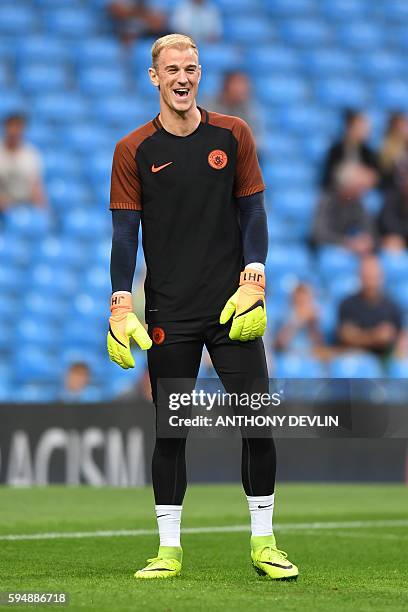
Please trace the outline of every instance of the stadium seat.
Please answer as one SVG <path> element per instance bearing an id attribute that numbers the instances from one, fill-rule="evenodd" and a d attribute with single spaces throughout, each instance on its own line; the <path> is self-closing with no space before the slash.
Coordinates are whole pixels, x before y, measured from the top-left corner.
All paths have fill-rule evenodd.
<path id="1" fill-rule="evenodd" d="M 334 378 L 381 378 L 384 374 L 378 358 L 373 355 L 366 353 L 348 352 L 331 360 L 329 367 L 329 375 Z"/>
<path id="2" fill-rule="evenodd" d="M 383 25 L 364 20 L 360 21 L 354 20 L 341 25 L 340 26 L 337 33 L 338 39 L 343 46 L 355 50 L 373 50 L 378 49 L 385 43 L 384 31 Z"/>
<path id="3" fill-rule="evenodd" d="M 374 80 L 376 82 L 381 82 L 382 80 L 399 79 L 403 80 L 403 77 L 405 69 L 405 63 L 403 59 L 399 54 L 381 50 L 376 50 L 366 53 L 365 53 L 358 57 L 358 69 L 362 77 L 367 77 Z"/>
<path id="4" fill-rule="evenodd" d="M 64 143 L 66 150 L 70 150 L 75 152 L 82 153 L 89 155 L 91 151 L 100 150 L 113 150 L 113 143 L 110 141 L 109 136 L 103 126 L 97 124 L 95 125 L 86 122 L 82 123 L 76 123 L 61 131 L 61 135 L 64 139 Z"/>
<path id="5" fill-rule="evenodd" d="M 0 234 L 0 262 L 2 267 L 9 266 L 7 267 L 27 265 L 31 257 L 32 244 L 29 238 L 22 236 L 16 236 L 2 231 Z"/>
<path id="6" fill-rule="evenodd" d="M 31 32 L 36 28 L 37 22 L 33 6 L 25 6 L 21 3 L 5 1 L 0 7 L 0 34 L 11 35 L 18 35 L 24 32 Z"/>
<path id="7" fill-rule="evenodd" d="M 19 318 L 14 328 L 15 340 L 16 345 L 23 346 L 27 344 L 32 344 L 41 349 L 49 350 L 56 349 L 59 341 L 59 334 L 58 327 L 49 320 L 48 317 L 41 317 L 37 315 L 31 318 L 28 314 L 25 314 Z"/>
<path id="8" fill-rule="evenodd" d="M 6 231 L 13 236 L 19 236 L 34 239 L 41 239 L 49 232 L 52 222 L 50 214 L 48 210 L 40 209 L 32 205 L 21 205 L 14 208 L 10 209 L 4 214 L 5 218 Z"/>
<path id="9" fill-rule="evenodd" d="M 10 76 L 8 68 L 4 63 L 0 63 L 0 87 L 4 89 L 9 85 Z"/>
<path id="10" fill-rule="evenodd" d="M 90 106 L 87 100 L 82 96 L 76 93 L 66 92 L 62 93 L 58 91 L 51 93 L 45 93 L 41 92 L 35 97 L 33 105 L 33 110 L 35 114 L 36 120 L 40 120 L 55 122 L 61 124 L 84 121 L 90 111 Z M 48 129 L 52 129 L 50 126 Z"/>
<path id="11" fill-rule="evenodd" d="M 27 63 L 19 70 L 18 79 L 23 90 L 30 94 L 41 93 L 45 90 L 49 92 L 54 91 L 60 91 L 66 88 L 69 82 L 67 71 L 63 67 L 52 65 L 45 63 Z"/>
<path id="12" fill-rule="evenodd" d="M 23 296 L 21 303 L 21 307 L 22 311 L 30 320 L 34 320 L 39 322 L 44 320 L 52 324 L 61 323 L 66 316 L 68 307 L 68 301 L 55 295 L 51 301 L 48 295 L 38 291 L 30 291 Z M 61 267 L 61 273 L 65 273 L 64 269 Z"/>
<path id="13" fill-rule="evenodd" d="M 81 268 L 85 262 L 88 262 L 89 252 L 89 247 L 81 241 L 75 240 L 75 238 L 70 236 L 62 236 L 58 235 L 50 235 L 38 245 L 33 259 L 36 265 L 45 264 L 60 269 L 70 268 L 73 269 Z"/>
<path id="14" fill-rule="evenodd" d="M 260 102 L 269 105 L 281 105 L 285 106 L 303 101 L 305 101 L 309 93 L 307 83 L 301 78 L 294 76 L 267 76 L 259 77 L 255 79 L 255 89 Z"/>
<path id="15" fill-rule="evenodd" d="M 30 274 L 25 278 L 26 288 L 27 291 L 46 291 L 55 296 L 66 297 L 75 295 L 78 289 L 77 277 L 74 273 L 64 270 L 64 275 L 61 274 L 59 269 L 50 264 L 43 263 L 35 264 L 30 268 Z"/>
<path id="16" fill-rule="evenodd" d="M 82 91 L 88 95 L 99 96 L 103 96 L 109 93 L 109 95 L 116 94 L 121 94 L 126 92 L 128 84 L 125 72 L 122 65 L 114 67 L 108 67 L 98 66 L 81 70 L 79 76 L 79 84 Z M 146 81 L 148 79 L 145 74 Z"/>
<path id="17" fill-rule="evenodd" d="M 320 0 L 320 9 L 325 16 L 332 22 L 344 21 L 348 22 L 363 18 L 367 10 L 367 3 L 361 0 Z"/>
<path id="18" fill-rule="evenodd" d="M 282 130 L 309 137 L 314 136 L 318 133 L 331 134 L 335 132 L 339 123 L 339 119 L 338 115 L 325 107 L 314 104 L 293 104 L 276 110 L 276 117 Z"/>
<path id="19" fill-rule="evenodd" d="M 205 66 L 205 71 L 227 71 L 240 69 L 242 61 L 242 55 L 236 46 L 225 44 L 227 43 L 200 43 L 200 64 Z"/>
<path id="20" fill-rule="evenodd" d="M 378 105 L 381 107 L 392 111 L 396 109 L 407 110 L 408 108 L 408 86 L 405 80 L 401 78 L 401 79 L 388 80 L 383 82 L 379 82 L 375 90 L 375 99 Z"/>
<path id="21" fill-rule="evenodd" d="M 391 378 L 402 379 L 408 379 L 408 359 L 406 358 L 400 359 L 394 358 L 389 361 L 388 367 L 388 374 Z"/>
<path id="22" fill-rule="evenodd" d="M 59 38 L 38 34 L 28 35 L 19 41 L 16 53 L 19 65 L 26 62 L 39 63 L 49 63 L 51 57 L 54 62 L 61 64 L 65 62 L 68 64 L 71 56 L 70 47 Z"/>
<path id="23" fill-rule="evenodd" d="M 152 115 L 146 107 L 144 100 L 133 96 L 105 96 L 95 102 L 93 110 L 93 117 L 104 125 L 111 124 L 122 126 L 125 130 L 122 135 L 126 132 L 126 128 L 129 132 L 137 126 L 145 123 L 154 116 L 157 112 Z"/>
<path id="24" fill-rule="evenodd" d="M 277 354 L 275 358 L 275 363 L 274 378 L 293 378 L 297 379 L 318 378 L 324 378 L 326 373 L 325 369 L 320 361 L 304 354 L 300 353 L 285 353 L 281 354 Z"/>
<path id="25" fill-rule="evenodd" d="M 355 293 L 359 290 L 360 286 L 360 280 L 358 274 L 348 273 L 350 274 L 343 274 L 340 276 L 334 276 L 327 280 L 327 286 L 331 297 L 334 301 L 339 302 L 345 298 Z"/>
<path id="26" fill-rule="evenodd" d="M 77 38 L 82 40 L 95 34 L 96 30 L 96 26 L 98 22 L 91 13 L 84 9 L 82 4 L 82 6 L 62 8 L 55 10 L 50 10 L 44 14 L 44 22 L 47 29 L 53 36 L 57 35 L 69 38 Z"/>
<path id="27" fill-rule="evenodd" d="M 381 3 L 380 8 L 381 14 L 385 19 L 390 20 L 397 24 L 404 23 L 408 23 L 408 6 L 405 0 L 393 0 L 390 2 L 385 2 Z"/>
<path id="28" fill-rule="evenodd" d="M 8 266 L 0 266 L 0 289 L 1 293 L 8 292 L 17 295 L 17 293 L 23 289 L 24 281 L 23 269 L 19 267 L 10 265 Z"/>
<path id="29" fill-rule="evenodd" d="M 290 46 L 297 46 L 306 48 L 310 48 L 314 47 L 318 48 L 327 46 L 333 39 L 332 33 L 327 23 L 322 20 L 316 19 L 299 18 L 281 22 L 278 27 L 282 39 Z"/>
<path id="30" fill-rule="evenodd" d="M 266 0 L 266 8 L 269 14 L 274 18 L 280 18 L 291 19 L 297 17 L 306 17 L 314 14 L 316 7 L 315 0 Z"/>
<path id="31" fill-rule="evenodd" d="M 274 34 L 271 22 L 270 22 L 262 17 L 258 17 L 249 15 L 241 17 L 239 16 L 226 18 L 224 24 L 224 31 L 227 38 L 232 43 L 244 45 L 253 45 L 253 42 L 256 40 L 258 44 L 266 44 L 271 42 L 274 38 Z"/>
<path id="32" fill-rule="evenodd" d="M 368 94 L 367 89 L 360 79 L 354 78 L 331 77 L 324 80 L 317 81 L 315 87 L 315 94 L 318 100 L 321 104 L 340 109 L 347 107 L 353 107 L 362 108 L 366 106 L 368 102 Z"/>
<path id="33" fill-rule="evenodd" d="M 386 282 L 388 286 L 396 285 L 402 282 L 408 282 L 408 253 L 406 252 L 391 251 L 383 250 L 380 256 L 381 262 L 385 276 Z"/>
<path id="34" fill-rule="evenodd" d="M 265 167 L 264 176 L 265 183 L 277 189 L 284 189 L 290 187 L 296 188 L 300 187 L 304 188 L 310 186 L 314 181 L 314 168 L 306 161 L 295 158 L 289 163 L 286 161 L 277 161 L 266 168 Z"/>
<path id="35" fill-rule="evenodd" d="M 91 37 L 79 42 L 75 49 L 76 63 L 81 67 L 86 66 L 88 69 L 100 66 L 105 68 L 108 67 L 117 68 L 122 65 L 122 60 L 124 53 L 119 42 L 111 38 Z"/>
<path id="36" fill-rule="evenodd" d="M 69 211 L 74 207 L 85 206 L 83 207 L 89 206 L 92 196 L 89 188 L 82 182 L 77 179 L 74 175 L 68 176 L 69 175 L 61 176 L 58 175 L 49 179 L 47 183 L 47 191 L 49 199 L 53 208 L 58 211 Z"/>
<path id="37" fill-rule="evenodd" d="M 16 383 L 36 381 L 41 382 L 55 382 L 62 375 L 60 363 L 53 352 L 48 350 L 44 347 L 40 347 L 35 344 L 26 344 L 23 346 L 19 346 L 15 352 L 13 358 L 15 366 L 14 371 L 14 378 Z"/>
<path id="38" fill-rule="evenodd" d="M 323 246 L 325 247 L 320 247 L 317 255 L 319 270 L 322 278 L 325 282 L 329 282 L 333 279 L 343 276 L 357 275 L 358 271 L 359 263 L 358 257 L 349 251 L 339 246 Z"/>
<path id="39" fill-rule="evenodd" d="M 330 77 L 334 75 L 338 75 L 350 77 L 355 75 L 356 69 L 355 60 L 352 55 L 342 48 L 334 47 L 306 50 L 301 55 L 301 59 L 304 69 L 313 77 Z"/>
<path id="40" fill-rule="evenodd" d="M 267 74 L 272 76 L 277 72 L 295 72 L 299 67 L 299 59 L 294 49 L 287 46 L 279 45 L 257 45 L 249 49 L 244 58 L 244 65 L 247 71 L 255 76 L 257 75 L 261 76 Z"/>
<path id="41" fill-rule="evenodd" d="M 275 274 L 287 272 L 292 272 L 297 274 L 301 274 L 307 271 L 311 264 L 310 254 L 307 248 L 302 245 L 276 246 L 272 245 L 269 251 L 266 265 L 273 278 Z"/>
<path id="42" fill-rule="evenodd" d="M 4 119 L 4 118 L 12 113 L 24 113 L 27 109 L 27 105 L 26 101 L 19 91 L 13 90 L 9 88 L 6 90 L 1 92 L 0 101 L 0 120 Z"/>
<path id="43" fill-rule="evenodd" d="M 30 384 L 20 385 L 12 390 L 10 397 L 11 401 L 19 403 L 48 403 L 57 400 L 59 395 L 58 386 L 54 384 L 40 384 L 37 382 L 34 384 Z"/>
<path id="44" fill-rule="evenodd" d="M 101 210 L 97 208 L 93 209 L 89 208 L 85 210 L 76 206 L 67 211 L 62 221 L 63 230 L 66 234 L 79 239 L 80 237 L 87 239 L 91 231 L 101 236 L 111 230 L 111 221 L 108 214 L 101 214 Z"/>
<path id="45" fill-rule="evenodd" d="M 70 178 L 70 179 L 79 177 L 81 170 L 80 161 L 77 156 L 64 150 L 60 152 L 57 147 L 53 148 L 49 147 L 42 152 L 46 180 L 49 181 L 55 178 Z"/>

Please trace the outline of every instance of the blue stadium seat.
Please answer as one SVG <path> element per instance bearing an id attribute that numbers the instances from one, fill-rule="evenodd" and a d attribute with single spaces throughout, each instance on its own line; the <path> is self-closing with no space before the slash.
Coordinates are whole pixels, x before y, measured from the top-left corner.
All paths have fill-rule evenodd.
<path id="1" fill-rule="evenodd" d="M 287 46 L 279 45 L 257 45 L 252 48 L 249 48 L 247 53 L 245 54 L 244 63 L 246 70 L 253 76 L 272 75 L 277 72 L 293 72 L 299 69 L 299 58 L 294 49 Z"/>
<path id="2" fill-rule="evenodd" d="M 313 189 L 306 190 L 304 189 L 297 189 L 291 186 L 286 189 L 280 190 L 274 190 L 271 201 L 273 211 L 283 219 L 288 219 L 295 220 L 304 224 L 310 230 L 313 219 L 314 213 L 318 199 L 318 193 Z"/>
<path id="3" fill-rule="evenodd" d="M 266 44 L 271 42 L 274 38 L 274 34 L 272 26 L 270 22 L 262 17 L 258 17 L 249 15 L 247 16 L 243 16 L 229 17 L 225 19 L 224 28 L 225 37 L 231 42 L 233 43 L 252 46 L 255 40 L 256 40 L 258 44 Z"/>
<path id="4" fill-rule="evenodd" d="M 302 149 L 303 153 L 308 160 L 312 161 L 316 168 L 321 169 L 323 160 L 329 147 L 332 143 L 329 135 L 320 133 L 313 134 L 308 134 L 303 137 L 301 149 Z"/>
<path id="5" fill-rule="evenodd" d="M 105 96 L 95 102 L 93 110 L 93 117 L 104 124 L 115 124 L 124 126 L 128 126 L 129 131 L 137 126 L 145 123 L 157 113 L 151 115 L 146 107 L 144 100 L 135 96 L 117 95 L 115 96 Z"/>
<path id="6" fill-rule="evenodd" d="M 79 75 L 79 84 L 82 91 L 88 95 L 103 96 L 109 93 L 108 95 L 125 93 L 127 89 L 128 84 L 125 72 L 121 64 L 115 67 L 108 67 L 98 66 L 94 68 L 86 68 L 82 70 Z"/>
<path id="7" fill-rule="evenodd" d="M 406 358 L 401 359 L 396 358 L 392 358 L 388 365 L 388 374 L 391 378 L 402 379 L 408 379 L 408 359 Z"/>
<path id="8" fill-rule="evenodd" d="M 315 88 L 315 93 L 320 103 L 332 107 L 336 107 L 342 109 L 345 107 L 355 107 L 360 108 L 366 106 L 368 102 L 368 93 L 367 89 L 360 79 L 333 77 L 328 79 L 317 81 Z"/>
<path id="9" fill-rule="evenodd" d="M 47 30 L 53 35 L 58 35 L 63 37 L 83 39 L 96 34 L 96 26 L 99 21 L 95 19 L 95 15 L 83 8 L 75 7 L 71 7 L 49 11 L 44 14 L 44 19 Z"/>
<path id="10" fill-rule="evenodd" d="M 40 384 L 37 382 L 34 384 L 30 384 L 20 385 L 10 391 L 10 401 L 21 403 L 44 403 L 52 402 L 58 399 L 58 386 L 47 381 L 52 379 L 47 379 L 45 384 Z"/>
<path id="11" fill-rule="evenodd" d="M 276 116 L 283 131 L 293 132 L 296 134 L 305 135 L 309 138 L 310 135 L 314 136 L 318 133 L 331 134 L 335 133 L 339 123 L 339 118 L 337 114 L 322 106 L 315 105 L 316 104 L 296 104 L 281 108 L 276 111 Z"/>
<path id="12" fill-rule="evenodd" d="M 49 147 L 49 148 L 58 146 L 58 137 L 55 129 L 45 122 L 39 121 L 34 120 L 29 123 L 27 127 L 26 136 L 27 141 L 33 144 L 41 149 Z"/>
<path id="13" fill-rule="evenodd" d="M 291 18 L 312 15 L 315 11 L 316 7 L 315 0 L 266 0 L 266 9 L 271 16 L 275 18 Z"/>
<path id="14" fill-rule="evenodd" d="M 356 68 L 355 61 L 352 55 L 342 48 L 332 47 L 326 48 L 305 50 L 301 56 L 303 68 L 312 76 L 320 78 L 325 77 L 330 77 L 337 74 L 350 77 L 355 75 Z"/>
<path id="15" fill-rule="evenodd" d="M 65 44 L 60 38 L 54 38 L 47 35 L 43 35 L 36 33 L 36 34 L 24 36 L 19 42 L 17 49 L 17 55 L 19 63 L 29 62 L 38 63 L 48 63 L 51 57 L 53 62 L 61 63 L 70 61 L 71 53 L 69 46 Z"/>
<path id="16" fill-rule="evenodd" d="M 124 55 L 124 51 L 117 39 L 96 37 L 94 38 L 88 38 L 80 42 L 75 49 L 76 60 L 79 66 L 90 68 L 100 66 L 105 68 L 108 67 L 117 68 L 121 66 Z"/>
<path id="17" fill-rule="evenodd" d="M 330 20 L 334 22 L 343 21 L 349 22 L 361 18 L 363 18 L 368 11 L 368 5 L 365 1 L 359 0 L 319 0 L 320 8 L 325 16 Z"/>
<path id="18" fill-rule="evenodd" d="M 408 253 L 406 252 L 391 251 L 383 250 L 380 256 L 381 264 L 382 264 L 386 282 L 390 286 L 403 282 L 408 282 Z"/>
<path id="19" fill-rule="evenodd" d="M 334 301 L 339 302 L 345 298 L 355 293 L 359 290 L 360 286 L 360 280 L 358 274 L 351 273 L 346 274 L 345 273 L 340 276 L 332 277 L 326 280 L 329 292 L 331 297 Z"/>
<path id="20" fill-rule="evenodd" d="M 0 290 L 2 294 L 7 291 L 16 294 L 23 289 L 24 281 L 23 269 L 19 267 L 11 265 L 6 266 L 0 266 Z"/>
<path id="21" fill-rule="evenodd" d="M 47 191 L 49 199 L 53 208 L 59 211 L 67 211 L 71 210 L 73 206 L 89 206 L 92 200 L 92 194 L 89 188 L 84 183 L 80 181 L 74 176 L 69 176 L 65 175 L 64 177 L 60 176 L 51 178 L 47 183 Z"/>
<path id="22" fill-rule="evenodd" d="M 27 291 L 49 291 L 50 295 L 64 297 L 71 297 L 76 294 L 78 287 L 77 275 L 64 269 L 64 274 L 52 264 L 39 263 L 41 264 L 35 264 L 31 267 L 29 275 L 26 276 L 25 282 Z"/>
<path id="23" fill-rule="evenodd" d="M 358 21 L 355 20 L 341 25 L 338 29 L 338 38 L 342 45 L 353 50 L 373 50 L 378 49 L 385 43 L 384 30 L 383 25 L 370 22 L 366 20 Z"/>
<path id="24" fill-rule="evenodd" d="M 27 109 L 27 105 L 26 101 L 19 91 L 13 90 L 9 88 L 6 90 L 1 92 L 0 101 L 0 120 L 12 113 L 19 112 L 24 113 Z"/>
<path id="25" fill-rule="evenodd" d="M 143 39 L 136 42 L 133 47 L 130 51 L 132 65 L 135 71 L 143 71 L 146 78 L 147 76 L 146 70 L 151 66 L 151 49 L 154 39 Z"/>
<path id="26" fill-rule="evenodd" d="M 222 11 L 226 14 L 248 15 L 252 15 L 258 11 L 260 7 L 258 0 L 218 0 L 216 4 L 217 4 Z"/>
<path id="27" fill-rule="evenodd" d="M 296 274 L 301 274 L 307 271 L 311 265 L 311 259 L 307 247 L 300 245 L 279 246 L 275 245 L 269 249 L 267 261 L 266 265 L 268 270 L 272 274 L 271 279 L 276 274 L 288 272 L 292 272 Z"/>
<path id="28" fill-rule="evenodd" d="M 378 84 L 375 93 L 375 99 L 378 105 L 391 111 L 396 109 L 407 110 L 408 108 L 408 85 L 404 79 L 396 79 L 392 80 L 388 80 Z"/>
<path id="29" fill-rule="evenodd" d="M 42 151 L 46 180 L 49 181 L 56 178 L 61 178 L 70 179 L 79 177 L 81 170 L 81 165 L 78 156 L 64 150 L 60 150 L 57 147 L 53 148 L 47 148 Z"/>
<path id="30" fill-rule="evenodd" d="M 109 266 L 100 264 L 87 268 L 82 277 L 83 285 L 99 299 L 104 297 L 106 294 L 106 299 L 108 299 L 111 293 L 111 283 L 110 279 Z"/>
<path id="31" fill-rule="evenodd" d="M 11 267 L 15 265 L 26 265 L 30 261 L 32 248 L 32 243 L 30 239 L 23 236 L 16 236 L 12 234 L 6 234 L 4 231 L 0 233 L 0 260 L 1 266 L 5 267 L 6 266 Z"/>
<path id="32" fill-rule="evenodd" d="M 48 317 L 41 317 L 37 316 L 31 317 L 25 313 L 21 318 L 20 316 L 14 328 L 15 334 L 15 341 L 17 345 L 25 346 L 28 343 L 35 344 L 36 347 L 51 350 L 57 347 L 59 340 L 59 331 L 57 326 L 52 324 Z"/>
<path id="33" fill-rule="evenodd" d="M 205 67 L 205 71 L 228 71 L 240 68 L 242 63 L 242 55 L 237 47 L 224 43 L 215 43 L 211 44 L 207 43 L 201 43 L 199 48 L 200 54 L 200 63 Z"/>
<path id="34" fill-rule="evenodd" d="M 83 242 L 77 240 L 70 236 L 62 236 L 58 235 L 50 235 L 38 245 L 36 252 L 33 258 L 36 264 L 45 264 L 49 266 L 53 266 L 60 269 L 70 267 L 73 269 L 82 267 L 84 262 L 88 262 L 89 252 L 89 247 L 85 246 Z"/>
<path id="35" fill-rule="evenodd" d="M 62 373 L 59 360 L 53 352 L 38 346 L 35 344 L 27 344 L 24 346 L 18 347 L 14 354 L 13 361 L 15 366 L 14 371 L 15 382 L 27 381 L 55 382 Z"/>
<path id="36" fill-rule="evenodd" d="M 303 354 L 291 353 L 286 353 L 282 354 L 277 354 L 275 358 L 275 363 L 274 378 L 293 378 L 297 379 L 320 378 L 324 378 L 326 373 L 325 369 L 321 362 L 316 359 Z"/>
<path id="37" fill-rule="evenodd" d="M 279 31 L 282 38 L 289 46 L 296 46 L 308 48 L 319 47 L 323 47 L 329 44 L 333 38 L 332 33 L 327 23 L 322 20 L 306 18 L 299 18 L 286 21 L 282 21 L 279 25 Z"/>
<path id="38" fill-rule="evenodd" d="M 289 157 L 299 157 L 301 152 L 300 143 L 291 135 L 286 134 L 285 132 L 276 130 L 277 131 L 268 130 L 266 137 L 262 139 L 262 141 L 258 147 L 260 149 L 261 163 L 271 163 L 271 160 L 277 160 Z"/>
<path id="39" fill-rule="evenodd" d="M 13 236 L 20 236 L 28 238 L 41 240 L 49 232 L 52 222 L 50 214 L 48 210 L 37 208 L 31 205 L 25 206 L 21 205 L 14 208 L 10 209 L 4 214 L 5 218 L 6 231 Z"/>
<path id="40" fill-rule="evenodd" d="M 37 25 L 36 15 L 35 17 L 34 7 L 26 6 L 16 2 L 10 3 L 6 1 L 0 8 L 0 34 L 13 35 L 18 35 L 24 32 L 29 33 L 35 29 Z"/>
<path id="41" fill-rule="evenodd" d="M 88 155 L 95 150 L 113 150 L 113 142 L 111 142 L 107 133 L 103 126 L 98 124 L 94 125 L 85 122 L 83 123 L 76 123 L 66 128 L 61 135 L 64 139 L 64 143 L 66 150 L 74 151 Z"/>
<path id="42" fill-rule="evenodd" d="M 375 50 L 358 57 L 357 61 L 358 68 L 360 73 L 363 77 L 367 77 L 379 82 L 384 79 L 389 80 L 394 78 L 403 80 L 405 69 L 405 63 L 403 57 L 399 54 L 393 52 L 381 50 Z"/>
<path id="43" fill-rule="evenodd" d="M 319 248 L 318 255 L 318 261 L 319 271 L 324 281 L 328 282 L 338 277 L 345 276 L 357 276 L 359 265 L 359 261 L 358 257 L 349 251 L 339 246 L 325 246 Z"/>
<path id="44" fill-rule="evenodd" d="M 291 187 L 306 187 L 311 185 L 315 179 L 315 168 L 305 160 L 304 162 L 301 158 L 299 159 L 291 159 L 290 164 L 286 161 L 278 161 L 266 167 L 264 173 L 264 179 L 266 184 L 277 189 L 283 189 Z"/>
<path id="45" fill-rule="evenodd" d="M 330 364 L 329 369 L 330 376 L 334 378 L 381 378 L 384 374 L 378 358 L 373 355 L 366 353 L 348 352 L 333 359 Z"/>
<path id="46" fill-rule="evenodd" d="M 255 79 L 255 87 L 257 96 L 262 103 L 270 105 L 281 105 L 285 107 L 294 103 L 298 103 L 304 101 L 307 97 L 308 93 L 308 85 L 303 79 L 293 76 L 283 76 L 273 76 L 258 78 Z"/>
<path id="47" fill-rule="evenodd" d="M 406 316 L 408 312 L 408 282 L 405 278 L 404 280 L 399 280 L 397 284 L 391 285 L 389 288 L 389 292 L 394 300 L 396 301 L 404 312 Z"/>
<path id="48" fill-rule="evenodd" d="M 34 100 L 33 110 L 35 114 L 36 119 L 53 122 L 62 123 L 71 123 L 85 120 L 88 114 L 90 109 L 88 101 L 83 97 L 76 93 L 66 92 L 62 93 L 57 91 L 53 93 L 40 93 Z"/>
<path id="49" fill-rule="evenodd" d="M 381 3 L 380 6 L 381 14 L 385 19 L 394 21 L 397 24 L 408 22 L 408 6 L 405 0 L 391 0 L 393 1 Z"/>
<path id="50" fill-rule="evenodd" d="M 104 208 L 98 209 L 85 209 L 76 207 L 66 212 L 62 221 L 64 232 L 67 234 L 77 238 L 88 238 L 91 231 L 99 235 L 105 234 L 111 230 L 111 221 Z"/>
<path id="51" fill-rule="evenodd" d="M 49 92 L 54 91 L 60 91 L 61 89 L 65 89 L 69 82 L 66 69 L 61 66 L 57 66 L 44 63 L 27 63 L 19 70 L 18 78 L 20 85 L 23 89 L 29 93 L 42 93 L 45 89 Z"/>
<path id="52" fill-rule="evenodd" d="M 31 291 L 24 294 L 21 302 L 22 312 L 31 320 L 40 321 L 44 320 L 52 324 L 59 323 L 65 319 L 68 308 L 68 301 L 58 296 L 53 296 L 52 301 L 48 295 L 38 291 Z M 64 273 L 63 267 L 60 273 Z"/>
<path id="53" fill-rule="evenodd" d="M 5 63 L 0 63 L 0 85 L 4 90 L 7 86 L 8 88 L 10 77 L 8 68 Z"/>

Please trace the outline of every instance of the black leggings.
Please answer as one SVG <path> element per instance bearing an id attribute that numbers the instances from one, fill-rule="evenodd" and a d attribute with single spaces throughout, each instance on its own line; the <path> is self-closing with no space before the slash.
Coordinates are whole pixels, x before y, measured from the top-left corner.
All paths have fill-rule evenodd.
<path id="1" fill-rule="evenodd" d="M 148 352 L 148 362 L 153 398 L 156 408 L 156 425 L 159 421 L 161 415 L 168 415 L 168 407 L 167 400 L 162 403 L 157 384 L 159 379 L 188 379 L 187 386 L 196 379 L 200 364 L 203 346 L 207 347 L 214 367 L 227 393 L 242 393 L 249 390 L 254 390 L 254 380 L 257 392 L 268 393 L 268 374 L 262 339 L 243 343 L 228 339 L 229 325 L 220 325 L 216 317 L 195 321 L 166 323 L 149 326 L 150 335 L 157 341 Z M 187 487 L 185 453 L 187 434 L 177 437 L 161 437 L 158 430 L 152 463 L 152 478 L 156 504 L 165 505 L 170 504 L 181 505 Z M 273 493 L 275 484 L 276 462 L 276 451 L 272 437 L 249 437 L 242 433 L 242 450 L 241 471 L 243 487 L 247 495 L 259 496 Z"/>

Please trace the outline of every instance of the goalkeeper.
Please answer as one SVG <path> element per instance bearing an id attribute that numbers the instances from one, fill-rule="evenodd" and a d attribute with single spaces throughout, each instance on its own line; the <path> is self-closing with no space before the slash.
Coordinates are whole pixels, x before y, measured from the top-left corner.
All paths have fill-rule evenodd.
<path id="1" fill-rule="evenodd" d="M 152 66 L 149 70 L 151 82 L 159 90 L 160 114 L 122 139 L 116 146 L 113 161 L 111 183 L 111 204 L 113 227 L 111 264 L 112 294 L 108 346 L 110 358 L 125 369 L 135 366 L 129 343 L 132 337 L 147 354 L 149 372 L 158 423 L 169 408 L 158 397 L 158 380 L 163 379 L 196 379 L 204 344 L 227 393 L 234 393 L 252 389 L 256 380 L 256 392 L 268 393 L 268 374 L 262 338 L 266 325 L 264 265 L 267 253 L 267 228 L 263 197 L 264 187 L 253 137 L 247 124 L 239 118 L 213 113 L 197 107 L 196 97 L 201 74 L 197 47 L 190 37 L 174 34 L 158 39 L 152 47 Z M 275 446 L 272 437 L 251 438 L 243 434 L 241 473 L 251 518 L 251 558 L 256 571 L 273 579 L 295 578 L 299 571 L 276 546 L 272 525 L 276 464 Z M 186 490 L 185 435 L 165 437 L 158 428 L 152 463 L 152 475 L 160 543 L 158 554 L 134 575 L 137 579 L 170 578 L 181 573 L 180 525 L 183 499 Z M 147 333 L 132 311 L 131 289 L 135 266 L 140 221 L 142 225 L 143 247 L 147 271 L 145 284 Z"/>

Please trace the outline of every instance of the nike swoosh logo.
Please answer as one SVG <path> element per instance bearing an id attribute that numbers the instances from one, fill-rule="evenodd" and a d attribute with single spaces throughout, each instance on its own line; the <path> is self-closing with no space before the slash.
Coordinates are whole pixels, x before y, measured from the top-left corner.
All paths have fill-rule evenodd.
<path id="1" fill-rule="evenodd" d="M 272 504 L 271 504 L 264 506 L 258 505 L 259 510 L 260 509 L 263 509 L 268 508 L 272 506 Z"/>
<path id="2" fill-rule="evenodd" d="M 292 569 L 293 565 L 291 564 L 286 566 L 281 564 L 269 562 L 263 561 L 260 562 L 266 564 L 283 569 Z"/>
<path id="3" fill-rule="evenodd" d="M 164 515 L 159 515 L 158 514 L 157 519 L 161 518 L 165 516 L 168 516 L 170 514 L 162 514 Z"/>
<path id="4" fill-rule="evenodd" d="M 172 164 L 174 162 L 172 161 L 169 162 L 164 164 L 156 167 L 154 163 L 151 167 L 151 171 L 154 173 L 156 173 L 168 166 Z"/>

